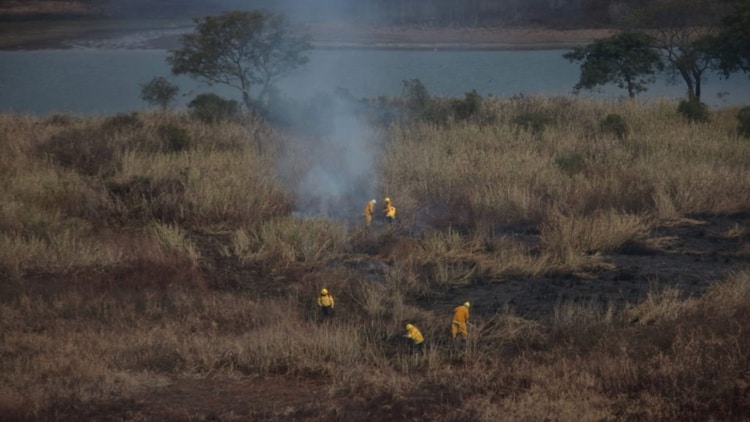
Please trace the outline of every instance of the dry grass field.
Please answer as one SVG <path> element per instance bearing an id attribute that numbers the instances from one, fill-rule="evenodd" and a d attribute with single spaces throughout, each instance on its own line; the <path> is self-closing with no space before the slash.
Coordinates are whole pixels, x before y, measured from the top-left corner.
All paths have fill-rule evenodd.
<path id="1" fill-rule="evenodd" d="M 411 120 L 368 126 L 378 189 L 338 203 L 336 217 L 303 209 L 293 188 L 309 169 L 314 137 L 249 117 L 209 125 L 180 112 L 90 117 L 0 115 L 0 336 L 0 412 L 5 420 L 180 421 L 184 420 L 435 421 L 744 420 L 750 412 L 750 179 L 750 142 L 736 135 L 733 109 L 715 111 L 706 125 L 685 123 L 671 103 L 594 102 L 568 98 L 483 98 L 480 111 L 467 120 L 447 120 L 440 124 Z M 391 196 L 399 211 L 396 225 L 386 225 L 378 213 L 371 228 L 364 227 L 360 212 L 370 196 Z M 449 330 L 453 307 L 469 299 L 473 303 L 470 335 L 467 341 L 451 341 Z M 425 354 L 411 354 L 401 336 L 406 321 L 419 325 L 428 341 Z M 314 299 L 323 286 L 337 297 L 336 315 L 329 321 L 319 321 Z M 600 122 L 609 114 L 620 115 L 628 130 L 614 132 Z"/>

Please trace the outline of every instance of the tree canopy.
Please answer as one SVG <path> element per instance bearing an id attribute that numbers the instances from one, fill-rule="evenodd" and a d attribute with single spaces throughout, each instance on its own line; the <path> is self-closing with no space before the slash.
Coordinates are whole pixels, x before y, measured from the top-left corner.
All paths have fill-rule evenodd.
<path id="1" fill-rule="evenodd" d="M 163 77 L 156 77 L 141 86 L 141 99 L 152 105 L 158 105 L 163 110 L 167 110 L 170 104 L 176 97 L 179 91 L 179 87 L 173 84 Z"/>
<path id="2" fill-rule="evenodd" d="M 728 14 L 723 20 L 719 34 L 717 37 L 717 47 L 719 59 L 719 67 L 723 74 L 727 77 L 732 73 L 738 71 L 742 71 L 750 74 L 750 0 L 743 0 L 735 8 L 732 13 Z"/>
<path id="3" fill-rule="evenodd" d="M 716 53 L 714 39 L 717 26 L 727 9 L 729 3 L 715 0 L 651 0 L 644 6 L 636 10 L 629 19 L 630 24 L 636 25 L 654 37 L 656 46 L 673 78 L 681 78 L 686 83 L 688 99 L 700 100 L 702 83 L 705 73 L 714 67 L 716 60 Z"/>
<path id="4" fill-rule="evenodd" d="M 621 88 L 627 89 L 629 97 L 633 98 L 638 93 L 646 91 L 646 85 L 655 81 L 655 71 L 664 69 L 659 54 L 654 48 L 654 38 L 643 33 L 633 32 L 623 32 L 607 38 L 597 40 L 591 44 L 583 47 L 578 47 L 562 56 L 568 60 L 581 63 L 580 79 L 573 89 L 577 92 L 583 89 L 591 89 L 614 82 Z"/>
<path id="5" fill-rule="evenodd" d="M 209 84 L 223 84 L 240 90 L 244 104 L 249 108 L 253 106 L 252 88 L 258 88 L 256 99 L 263 103 L 279 78 L 306 63 L 308 59 L 305 53 L 310 49 L 309 36 L 295 30 L 284 15 L 261 11 L 232 11 L 216 16 L 211 16 L 195 20 L 196 32 L 183 35 L 180 40 L 181 46 L 170 51 L 167 60 L 174 75 L 185 74 Z"/>

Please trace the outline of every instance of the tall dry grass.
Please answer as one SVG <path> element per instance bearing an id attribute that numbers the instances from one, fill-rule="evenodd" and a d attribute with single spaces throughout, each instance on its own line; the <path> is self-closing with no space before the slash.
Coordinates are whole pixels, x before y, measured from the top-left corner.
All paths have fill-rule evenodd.
<path id="1" fill-rule="evenodd" d="M 16 419 L 41 420 L 70 416 L 69 409 L 137 398 L 184 378 L 293 377 L 321 380 L 327 404 L 313 404 L 318 420 L 355 419 L 365 413 L 375 420 L 677 420 L 740 419 L 750 410 L 746 327 L 750 280 L 746 272 L 736 273 L 698 298 L 676 290 L 653 291 L 643 302 L 620 309 L 595 303 L 554 303 L 549 321 L 530 321 L 506 309 L 477 318 L 468 342 L 453 342 L 449 336 L 449 316 L 436 303 L 457 287 L 553 273 L 570 273 L 602 264 L 603 255 L 646 239 L 665 220 L 688 215 L 748 212 L 750 144 L 734 135 L 731 119 L 720 113 L 705 126 L 684 123 L 670 103 L 594 102 L 580 99 L 520 97 L 484 100 L 482 122 L 409 123 L 378 130 L 380 187 L 398 207 L 398 224 L 363 229 L 359 212 L 346 221 L 294 217 L 294 188 L 278 177 L 277 162 L 305 163 L 307 148 L 292 148 L 296 138 L 254 119 L 207 126 L 180 114 L 144 113 L 92 118 L 0 116 L 0 271 L 2 278 L 0 301 L 0 413 Z M 320 322 L 313 300 L 322 286 L 332 289 L 339 303 L 334 321 Z M 429 341 L 424 355 L 410 354 L 401 332 L 406 322 L 417 323 Z M 603 130 L 599 122 L 612 112 L 623 117 L 629 130 L 624 137 Z M 720 234 L 746 244 L 747 228 L 737 224 Z M 544 117 L 541 128 L 520 126 L 519 118 Z M 733 258 L 747 259 L 747 247 L 739 247 Z"/>
<path id="2" fill-rule="evenodd" d="M 655 292 L 650 299 L 627 310 L 597 309 L 585 305 L 559 304 L 552 326 L 526 320 L 506 311 L 480 322 L 468 343 L 452 344 L 443 317 L 403 303 L 403 316 L 420 324 L 429 342 L 424 355 L 412 355 L 399 341 L 401 321 L 390 316 L 394 305 L 391 287 L 386 287 L 388 299 L 371 300 L 370 305 L 329 323 L 320 323 L 305 317 L 309 301 L 293 299 L 261 300 L 226 292 L 210 292 L 199 295 L 184 290 L 127 292 L 94 296 L 68 291 L 44 298 L 23 293 L 2 304 L 3 343 L 0 350 L 4 358 L 0 404 L 4 414 L 44 419 L 46 409 L 55 402 L 72 401 L 84 406 L 112 397 L 134 397 L 148 390 L 164 388 L 173 377 L 296 376 L 327 380 L 335 406 L 319 406 L 322 421 L 357 411 L 346 406 L 359 401 L 377 418 L 402 417 L 370 402 L 406 407 L 405 413 L 416 415 L 437 407 L 442 413 L 427 413 L 432 420 L 494 420 L 501 415 L 506 419 L 596 420 L 617 418 L 666 419 L 740 419 L 750 404 L 741 391 L 747 391 L 748 341 L 741 328 L 747 323 L 750 276 L 738 272 L 700 298 L 678 299 L 671 291 Z"/>

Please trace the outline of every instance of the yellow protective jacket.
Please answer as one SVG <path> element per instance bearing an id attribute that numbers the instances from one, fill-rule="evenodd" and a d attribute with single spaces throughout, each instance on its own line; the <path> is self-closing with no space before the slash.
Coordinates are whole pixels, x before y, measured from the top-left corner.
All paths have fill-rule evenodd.
<path id="1" fill-rule="evenodd" d="M 374 210 L 374 203 L 373 201 L 369 201 L 365 207 L 363 213 L 365 220 L 365 222 L 368 226 L 371 223 Z"/>
<path id="2" fill-rule="evenodd" d="M 333 296 L 329 293 L 328 295 L 320 295 L 317 302 L 319 307 L 329 307 L 333 308 L 335 303 Z"/>
<path id="3" fill-rule="evenodd" d="M 461 305 L 456 307 L 454 311 L 453 322 L 460 324 L 466 324 L 469 319 L 469 310 L 465 305 Z"/>
<path id="4" fill-rule="evenodd" d="M 364 211 L 363 213 L 365 217 L 371 217 L 374 211 L 374 204 L 371 200 L 370 202 L 368 202 L 364 209 Z"/>
<path id="5" fill-rule="evenodd" d="M 414 344 L 421 344 L 424 340 L 424 338 L 422 334 L 417 327 L 413 326 L 411 328 L 407 330 L 407 333 L 405 337 L 406 337 L 412 340 Z"/>
<path id="6" fill-rule="evenodd" d="M 394 206 L 390 205 L 388 205 L 385 210 L 386 217 L 389 218 L 395 218 L 396 213 L 396 209 Z"/>

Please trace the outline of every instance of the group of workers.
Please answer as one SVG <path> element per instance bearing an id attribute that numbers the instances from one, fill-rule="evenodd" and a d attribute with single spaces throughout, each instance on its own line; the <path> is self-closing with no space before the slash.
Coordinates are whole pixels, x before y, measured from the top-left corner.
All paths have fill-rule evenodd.
<path id="1" fill-rule="evenodd" d="M 451 325 L 451 333 L 454 340 L 459 335 L 464 338 L 468 337 L 468 328 L 470 303 L 468 301 L 455 308 Z M 317 300 L 318 306 L 324 319 L 330 317 L 333 313 L 335 305 L 335 301 L 329 290 L 323 287 Z M 411 341 L 414 350 L 422 350 L 425 341 L 424 336 L 419 329 L 413 323 L 407 323 L 405 327 L 406 332 L 403 336 Z M 386 221 L 391 224 L 395 221 L 396 209 L 389 197 L 385 197 L 382 211 Z M 363 212 L 366 226 L 371 225 L 376 203 L 376 199 L 371 199 L 366 205 Z"/>
<path id="2" fill-rule="evenodd" d="M 385 218 L 388 223 L 394 223 L 396 214 L 396 209 L 389 197 L 386 197 L 384 200 L 383 214 Z M 366 226 L 370 226 L 375 208 L 376 200 L 372 198 L 366 205 L 363 212 Z"/>
<path id="3" fill-rule="evenodd" d="M 460 335 L 464 339 L 468 337 L 468 326 L 469 321 L 471 304 L 467 301 L 454 309 L 451 325 L 451 333 L 454 340 Z M 333 297 L 327 289 L 323 288 L 320 293 L 317 302 L 324 319 L 330 317 L 333 313 L 335 302 Z M 405 327 L 406 333 L 402 336 L 412 341 L 411 342 L 414 350 L 421 351 L 425 340 L 423 335 L 419 329 L 413 323 L 407 323 Z"/>

